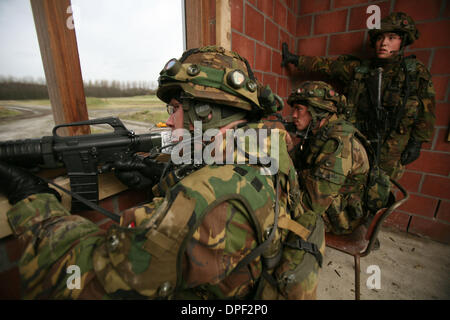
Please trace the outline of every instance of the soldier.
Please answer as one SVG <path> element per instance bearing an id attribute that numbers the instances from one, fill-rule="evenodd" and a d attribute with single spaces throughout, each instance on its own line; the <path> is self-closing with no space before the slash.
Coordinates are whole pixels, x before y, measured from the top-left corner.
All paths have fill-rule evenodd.
<path id="1" fill-rule="evenodd" d="M 24 298 L 84 298 L 217 299 L 221 298 L 312 299 L 316 297 L 317 278 L 324 248 L 324 228 L 322 219 L 311 211 L 303 211 L 297 200 L 299 192 L 296 172 L 288 155 L 284 138 L 287 133 L 282 130 L 274 130 L 279 133 L 279 140 L 267 135 L 266 146 L 277 144 L 279 154 L 266 153 L 278 162 L 279 171 L 270 176 L 262 163 L 224 164 L 187 163 L 176 166 L 160 179 L 153 189 L 155 197 L 152 202 L 130 209 L 123 213 L 120 225 L 113 225 L 104 233 L 95 224 L 79 216 L 72 215 L 63 208 L 52 190 L 38 178 L 25 171 L 0 163 L 1 190 L 14 206 L 7 214 L 13 232 L 23 239 L 25 250 L 19 264 Z M 256 81 L 246 60 L 235 53 L 216 47 L 206 47 L 186 51 L 180 59 L 171 59 L 161 71 L 157 96 L 168 104 L 169 118 L 167 122 L 172 129 L 191 130 L 200 122 L 204 129 L 211 128 L 221 129 L 211 143 L 217 142 L 220 135 L 232 128 L 263 130 L 266 126 L 257 119 L 277 108 L 269 87 L 262 88 Z M 118 162 L 116 166 L 120 180 L 132 186 L 149 186 L 155 172 L 148 173 L 144 167 L 153 165 L 151 159 L 136 159 L 129 164 Z M 66 269 L 73 264 L 81 269 L 80 290 L 70 289 L 66 284 L 70 279 Z M 229 148 L 228 141 L 220 146 Z M 251 155 L 244 149 L 248 161 Z M 191 143 L 183 137 L 183 143 Z"/>
<path id="2" fill-rule="evenodd" d="M 318 57 L 298 56 L 292 54 L 287 51 L 287 45 L 283 45 L 283 65 L 290 63 L 294 64 L 301 72 L 317 72 L 330 79 L 336 79 L 345 86 L 344 94 L 348 97 L 348 104 L 345 110 L 339 110 L 364 134 L 374 143 L 378 143 L 380 167 L 386 171 L 392 179 L 399 179 L 404 171 L 404 167 L 417 159 L 420 154 L 421 145 L 431 140 L 435 118 L 435 94 L 430 74 L 426 67 L 413 56 L 404 57 L 404 49 L 419 37 L 419 33 L 412 18 L 403 13 L 393 13 L 381 20 L 381 28 L 369 30 L 370 44 L 375 50 L 376 57 L 369 60 L 361 60 L 355 57 L 347 55 L 340 56 L 336 59 L 330 59 Z"/>
<path id="3" fill-rule="evenodd" d="M 308 81 L 302 83 L 298 88 L 293 90 L 287 101 L 293 108 L 292 118 L 297 129 L 303 136 L 303 141 L 295 151 L 294 162 L 299 174 L 300 187 L 301 193 L 300 199 L 305 210 L 312 210 L 323 217 L 326 227 L 326 231 L 336 234 L 347 234 L 353 232 L 355 228 L 369 220 L 375 212 L 386 204 L 389 193 L 389 181 L 385 179 L 384 185 L 372 185 L 369 178 L 373 163 L 370 144 L 356 128 L 341 115 L 336 114 L 338 109 L 346 106 L 346 97 L 339 94 L 328 84 L 320 81 Z M 368 186 L 371 190 L 370 194 L 366 193 Z"/>

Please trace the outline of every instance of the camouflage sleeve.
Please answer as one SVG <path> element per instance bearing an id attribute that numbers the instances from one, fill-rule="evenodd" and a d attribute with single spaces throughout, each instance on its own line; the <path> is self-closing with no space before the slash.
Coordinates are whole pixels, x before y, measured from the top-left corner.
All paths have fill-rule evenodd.
<path id="1" fill-rule="evenodd" d="M 255 260 L 238 272 L 232 273 L 237 264 L 257 245 L 255 232 L 250 221 L 245 208 L 236 201 L 228 201 L 222 203 L 209 212 L 188 243 L 184 258 L 183 271 L 186 289 L 194 288 L 196 295 L 215 299 L 244 298 L 250 292 L 261 272 L 260 258 Z"/>
<path id="2" fill-rule="evenodd" d="M 71 215 L 58 201 L 53 194 L 35 194 L 19 202 L 8 211 L 7 216 L 12 229 L 15 235 L 19 236 L 23 246 L 24 252 L 19 262 L 23 298 L 29 299 L 44 298 L 81 298 L 93 288 L 97 286 L 91 258 L 93 250 L 103 241 L 103 233 L 97 225 L 79 216 Z M 73 275 L 77 275 L 78 271 L 69 266 L 79 266 L 79 288 Z M 102 297 L 102 292 L 97 290 L 95 294 L 89 297 Z M 83 287 L 87 290 L 79 290 Z"/>
<path id="3" fill-rule="evenodd" d="M 346 84 L 352 80 L 355 68 L 360 65 L 360 60 L 355 57 L 348 55 L 340 55 L 337 59 L 333 59 L 321 57 L 305 56 L 300 56 L 298 63 L 298 68 L 300 72 L 309 73 L 316 73 L 322 76 L 326 77 L 330 79 L 336 79 Z"/>
<path id="4" fill-rule="evenodd" d="M 419 75 L 417 80 L 418 82 L 418 90 L 417 94 L 419 102 L 418 117 L 412 129 L 411 136 L 414 140 L 424 142 L 429 142 L 432 138 L 435 119 L 435 92 L 431 78 L 431 75 L 424 65 L 418 62 L 418 70 Z"/>
<path id="5" fill-rule="evenodd" d="M 325 143 L 321 153 L 317 157 L 311 168 L 300 171 L 300 177 L 301 183 L 305 189 L 302 192 L 301 201 L 305 209 L 314 211 L 317 215 L 323 215 L 329 207 L 339 196 L 339 191 L 345 182 L 347 174 L 351 169 L 351 158 L 343 157 L 341 152 L 334 152 L 331 150 L 346 149 L 337 147 L 335 140 L 331 139 Z"/>

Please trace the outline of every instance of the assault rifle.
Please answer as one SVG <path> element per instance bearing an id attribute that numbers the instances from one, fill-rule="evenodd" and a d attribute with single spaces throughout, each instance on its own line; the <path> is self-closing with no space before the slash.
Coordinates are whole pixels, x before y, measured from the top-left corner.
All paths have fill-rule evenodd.
<path id="1" fill-rule="evenodd" d="M 98 204 L 98 175 L 101 171 L 102 165 L 120 160 L 126 160 L 138 152 L 149 152 L 155 147 L 161 146 L 161 133 L 153 133 L 137 135 L 132 131 L 128 130 L 118 118 L 109 117 L 58 125 L 53 128 L 52 135 L 36 139 L 29 139 L 0 142 L 0 161 L 28 168 L 38 167 L 50 169 L 65 167 L 70 181 L 71 192 L 82 197 L 91 202 Z M 57 134 L 58 128 L 88 125 L 102 125 L 111 125 L 114 131 L 109 133 L 94 134 L 64 137 Z M 72 213 L 85 210 L 89 208 L 81 201 L 72 197 Z"/>

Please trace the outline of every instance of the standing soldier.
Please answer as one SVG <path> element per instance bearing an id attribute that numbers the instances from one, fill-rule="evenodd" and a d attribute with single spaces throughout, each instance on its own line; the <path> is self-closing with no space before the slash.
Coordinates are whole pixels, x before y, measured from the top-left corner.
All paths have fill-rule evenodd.
<path id="1" fill-rule="evenodd" d="M 323 217 L 326 227 L 326 231 L 336 234 L 347 234 L 352 232 L 363 223 L 368 222 L 375 212 L 387 203 L 389 192 L 389 181 L 386 175 L 381 174 L 376 180 L 370 176 L 377 173 L 376 164 L 373 160 L 373 153 L 369 143 L 361 133 L 349 122 L 345 120 L 343 115 L 338 115 L 336 110 L 346 106 L 346 98 L 335 91 L 329 84 L 319 81 L 308 81 L 303 83 L 291 93 L 287 101 L 293 108 L 292 118 L 297 129 L 303 136 L 303 141 L 294 152 L 294 164 L 298 170 L 301 194 L 300 199 L 305 210 L 312 210 Z"/>
<path id="2" fill-rule="evenodd" d="M 435 118 L 435 94 L 431 79 L 431 75 L 425 66 L 413 56 L 404 57 L 404 49 L 418 39 L 419 33 L 412 18 L 405 14 L 398 11 L 381 20 L 381 29 L 370 29 L 369 34 L 371 46 L 375 48 L 376 58 L 368 60 L 360 60 L 354 56 L 343 55 L 334 60 L 320 57 L 297 56 L 288 52 L 287 45 L 283 44 L 283 65 L 290 63 L 294 64 L 302 72 L 317 72 L 331 79 L 336 79 L 345 85 L 344 92 L 348 99 L 348 106 L 340 111 L 374 143 L 378 144 L 380 167 L 386 171 L 392 179 L 399 179 L 404 171 L 404 166 L 414 161 L 419 157 L 422 144 L 431 140 Z"/>
<path id="3" fill-rule="evenodd" d="M 223 298 L 312 299 L 316 297 L 317 278 L 324 248 L 324 228 L 322 219 L 312 211 L 304 212 L 298 202 L 298 182 L 295 170 L 286 150 L 285 131 L 276 130 L 279 140 L 267 135 L 265 147 L 277 145 L 278 154 L 265 151 L 278 165 L 279 170 L 271 175 L 263 164 L 207 164 L 192 163 L 176 166 L 163 177 L 153 189 L 156 196 L 151 203 L 127 210 L 122 216 L 121 226 L 113 225 L 104 233 L 95 224 L 77 215 L 72 215 L 63 208 L 47 184 L 29 173 L 18 168 L 0 164 L 0 189 L 14 205 L 6 215 L 15 234 L 24 240 L 25 251 L 19 263 L 24 298 L 82 298 L 219 299 Z M 264 114 L 277 110 L 269 87 L 260 88 L 246 60 L 237 54 L 218 47 L 205 47 L 186 51 L 180 59 L 171 59 L 161 71 L 157 96 L 167 103 L 170 116 L 167 124 L 174 130 L 192 130 L 195 124 L 202 123 L 203 129 L 212 128 L 218 129 L 212 143 L 218 143 L 220 134 L 234 128 L 264 130 L 264 124 L 258 121 Z M 136 158 L 129 163 L 119 162 L 115 165 L 118 177 L 129 186 L 150 186 L 155 179 L 151 159 Z M 81 268 L 80 290 L 71 290 L 66 285 L 69 275 L 65 272 L 71 264 Z M 223 149 L 215 149 L 215 156 L 227 154 L 230 143 L 219 144 Z M 248 144 L 244 144 L 244 154 L 249 158 Z M 189 143 L 183 135 L 183 143 Z"/>

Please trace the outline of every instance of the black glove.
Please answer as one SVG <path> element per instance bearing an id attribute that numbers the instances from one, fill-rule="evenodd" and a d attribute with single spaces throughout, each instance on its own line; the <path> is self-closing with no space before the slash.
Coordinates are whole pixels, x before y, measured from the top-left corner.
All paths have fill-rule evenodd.
<path id="1" fill-rule="evenodd" d="M 161 175 L 164 169 L 164 164 L 156 161 L 148 157 L 144 158 L 139 156 L 134 156 L 133 158 L 126 160 L 119 160 L 111 164 L 103 166 L 102 170 L 109 170 L 114 168 L 116 177 L 123 183 L 132 189 L 141 190 L 150 188 L 159 181 Z"/>
<path id="2" fill-rule="evenodd" d="M 39 193 L 47 193 L 54 194 L 60 202 L 61 198 L 57 191 L 49 187 L 48 184 L 38 177 L 21 168 L 15 167 L 11 165 L 0 162 L 0 192 L 4 194 L 8 198 L 9 202 L 13 205 L 31 195 Z"/>
<path id="3" fill-rule="evenodd" d="M 287 43 L 282 43 L 282 61 L 281 66 L 283 67 L 287 66 L 288 63 L 291 63 L 295 65 L 296 66 L 298 66 L 298 62 L 299 56 L 291 53 L 288 51 L 288 47 Z"/>
<path id="4" fill-rule="evenodd" d="M 407 165 L 418 159 L 420 155 L 420 153 L 422 142 L 418 141 L 413 140 L 415 139 L 410 139 L 406 147 L 401 156 L 401 164 L 403 165 Z"/>

